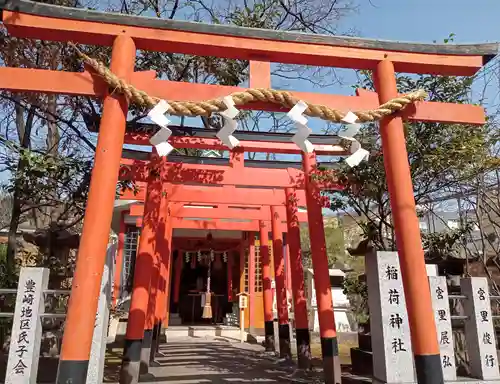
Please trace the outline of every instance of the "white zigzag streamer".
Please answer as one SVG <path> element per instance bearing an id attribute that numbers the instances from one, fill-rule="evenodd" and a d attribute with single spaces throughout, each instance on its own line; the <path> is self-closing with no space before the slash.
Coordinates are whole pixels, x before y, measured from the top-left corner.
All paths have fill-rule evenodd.
<path id="1" fill-rule="evenodd" d="M 239 145 L 239 140 L 233 136 L 234 131 L 237 129 L 238 125 L 237 121 L 233 119 L 239 114 L 239 110 L 235 106 L 234 102 L 231 96 L 227 96 L 222 99 L 227 108 L 226 110 L 220 113 L 223 117 L 224 123 L 223 127 L 218 131 L 216 135 L 228 148 L 233 149 Z"/>
<path id="2" fill-rule="evenodd" d="M 169 104 L 164 100 L 160 100 L 156 105 L 156 106 L 152 108 L 148 114 L 148 117 L 155 123 L 161 127 L 159 131 L 155 135 L 151 137 L 150 142 L 156 149 L 159 156 L 164 157 L 171 153 L 174 149 L 170 143 L 167 142 L 172 133 L 172 131 L 168 128 L 168 124 L 170 124 L 170 121 L 165 115 L 169 108 Z"/>
<path id="3" fill-rule="evenodd" d="M 369 157 L 369 152 L 361 147 L 361 145 L 354 137 L 359 131 L 362 125 L 356 122 L 358 118 L 353 112 L 349 112 L 342 120 L 343 122 L 347 123 L 346 128 L 339 132 L 338 136 L 352 142 L 350 148 L 351 154 L 345 161 L 351 168 L 356 166 L 360 164 L 363 160 L 367 161 Z"/>
<path id="4" fill-rule="evenodd" d="M 310 153 L 314 151 L 314 147 L 312 143 L 306 138 L 313 132 L 307 125 L 307 119 L 302 113 L 308 108 L 307 104 L 303 101 L 299 101 L 286 115 L 293 121 L 297 130 L 296 134 L 292 138 L 292 140 L 303 152 Z"/>

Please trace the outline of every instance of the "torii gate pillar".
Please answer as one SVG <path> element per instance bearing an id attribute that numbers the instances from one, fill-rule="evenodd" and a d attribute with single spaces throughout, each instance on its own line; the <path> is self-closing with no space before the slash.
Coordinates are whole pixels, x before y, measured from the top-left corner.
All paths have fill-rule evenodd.
<path id="1" fill-rule="evenodd" d="M 291 358 L 289 321 L 287 295 L 285 283 L 285 270 L 283 248 L 283 236 L 282 234 L 280 218 L 275 206 L 271 206 L 271 222 L 273 245 L 273 252 L 276 292 L 276 300 L 278 316 L 278 328 L 279 342 L 280 358 Z"/>
<path id="2" fill-rule="evenodd" d="M 102 274 L 103 272 L 115 198 L 128 110 L 128 103 L 125 96 L 114 94 L 107 94 L 104 100 L 102 116 L 90 186 L 83 227 L 69 303 L 56 382 L 60 384 L 84 384 L 86 380 L 90 353 Z M 115 38 L 112 51 L 111 69 L 119 78 L 127 79 L 134 73 L 136 47 L 132 38 L 122 35 Z"/>
<path id="3" fill-rule="evenodd" d="M 158 223 L 158 213 L 160 205 L 161 181 L 152 175 L 148 183 L 142 227 L 134 271 L 134 279 L 128 319 L 125 343 L 119 380 L 120 384 L 127 384 L 138 383 L 139 375 L 148 371 L 154 322 L 155 305 L 158 277 L 152 282 L 153 273 L 159 266 L 159 260 L 156 250 L 156 242 Z"/>
<path id="4" fill-rule="evenodd" d="M 269 225 L 264 221 L 260 221 L 259 225 L 260 227 L 260 254 L 262 266 L 263 294 L 264 325 L 265 327 L 265 349 L 269 352 L 275 351 L 274 319 L 273 312 L 273 294 L 271 281 L 272 279 L 269 248 Z"/>
<path id="5" fill-rule="evenodd" d="M 293 296 L 295 324 L 298 366 L 302 369 L 309 369 L 311 365 L 310 335 L 309 330 L 307 305 L 305 291 L 304 274 L 302 262 L 300 234 L 300 229 L 297 216 L 298 210 L 296 197 L 294 189 L 286 187 L 285 191 L 286 201 L 287 231 L 287 236 L 289 247 L 289 264 L 291 281 Z"/>
<path id="6" fill-rule="evenodd" d="M 168 329 L 168 308 L 167 299 L 169 302 L 170 294 L 169 283 L 171 274 L 172 256 L 172 244 L 173 228 L 172 228 L 170 207 L 168 201 L 166 184 L 162 183 L 162 192 L 160 198 L 160 203 L 158 215 L 158 225 L 156 237 L 156 247 L 155 251 L 160 261 L 159 278 L 157 290 L 157 296 L 155 306 L 155 324 L 153 328 L 153 340 L 150 358 L 150 362 L 154 361 L 155 356 L 161 342 L 162 325 Z"/>
<path id="7" fill-rule="evenodd" d="M 314 282 L 317 300 L 321 342 L 324 377 L 325 384 L 341 384 L 341 367 L 338 352 L 338 343 L 334 315 L 326 248 L 324 226 L 322 212 L 322 206 L 320 202 L 320 190 L 316 184 L 312 179 L 312 173 L 317 169 L 316 157 L 316 153 L 302 153 L 305 180 L 308 224 L 314 276 Z"/>
<path id="8" fill-rule="evenodd" d="M 399 256 L 411 334 L 412 346 L 415 357 L 415 364 L 418 384 L 443 384 L 443 378 L 439 348 L 429 286 L 427 276 L 418 220 L 417 216 L 402 119 L 398 117 L 390 116 L 381 120 L 380 126 L 387 182 Z M 381 104 L 393 98 L 398 96 L 394 66 L 391 61 L 385 60 L 379 63 L 374 74 L 375 85 Z"/>

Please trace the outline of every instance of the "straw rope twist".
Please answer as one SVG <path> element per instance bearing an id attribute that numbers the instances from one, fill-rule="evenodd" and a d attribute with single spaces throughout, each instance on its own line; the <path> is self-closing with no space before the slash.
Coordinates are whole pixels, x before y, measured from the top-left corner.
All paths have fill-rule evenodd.
<path id="1" fill-rule="evenodd" d="M 108 83 L 111 90 L 125 95 L 128 101 L 142 107 L 153 108 L 161 99 L 149 95 L 145 92 L 136 88 L 117 76 L 102 63 L 81 52 L 75 45 L 71 44 L 80 58 Z M 299 100 L 289 92 L 263 88 L 251 88 L 241 92 L 237 92 L 230 95 L 233 99 L 236 107 L 258 101 L 278 104 L 288 109 L 292 108 Z M 390 100 L 373 110 L 359 111 L 353 111 L 360 123 L 377 121 L 386 116 L 402 110 L 408 105 L 426 99 L 427 93 L 423 90 L 417 90 Z M 183 101 L 168 101 L 170 108 L 167 112 L 172 115 L 185 116 L 205 116 L 224 111 L 226 107 L 222 100 L 215 99 L 197 102 Z M 347 113 L 322 105 L 308 104 L 305 114 L 311 117 L 316 117 L 330 122 L 339 123 Z"/>

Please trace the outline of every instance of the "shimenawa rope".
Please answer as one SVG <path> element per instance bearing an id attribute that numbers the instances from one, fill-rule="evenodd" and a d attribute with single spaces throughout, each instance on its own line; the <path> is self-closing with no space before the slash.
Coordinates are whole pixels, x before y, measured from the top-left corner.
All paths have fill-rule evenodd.
<path id="1" fill-rule="evenodd" d="M 90 57 L 78 49 L 74 44 L 70 43 L 79 57 L 108 83 L 109 87 L 115 91 L 125 95 L 129 101 L 142 107 L 153 108 L 161 99 L 152 96 L 121 79 L 102 63 Z M 289 92 L 262 88 L 251 88 L 244 91 L 231 94 L 236 107 L 258 101 L 279 104 L 286 108 L 291 109 L 299 100 Z M 404 109 L 407 105 L 417 101 L 422 101 L 428 96 L 424 90 L 417 90 L 393 99 L 372 110 L 360 111 L 353 111 L 359 122 L 368 122 L 377 121 L 396 112 Z M 172 115 L 187 116 L 206 116 L 226 110 L 226 106 L 222 100 L 213 99 L 208 101 L 192 102 L 186 101 L 182 102 L 167 100 L 170 107 L 168 113 Z M 310 103 L 304 113 L 309 116 L 336 123 L 340 122 L 347 113 L 325 106 Z"/>

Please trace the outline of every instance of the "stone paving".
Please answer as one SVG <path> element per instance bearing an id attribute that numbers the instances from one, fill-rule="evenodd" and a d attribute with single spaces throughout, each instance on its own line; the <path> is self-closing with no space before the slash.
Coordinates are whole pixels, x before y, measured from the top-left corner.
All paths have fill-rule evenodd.
<path id="1" fill-rule="evenodd" d="M 184 384 L 207 383 L 245 383 L 249 382 L 268 383 L 289 383 L 287 376 L 293 373 L 293 366 L 281 363 L 265 354 L 261 346 L 252 344 L 231 342 L 226 339 L 214 337 L 207 337 L 199 338 L 188 337 L 174 340 L 162 346 L 160 350 L 162 355 L 157 357 L 158 366 L 151 367 L 149 376 L 141 377 L 141 382 L 148 383 L 171 383 Z"/>

